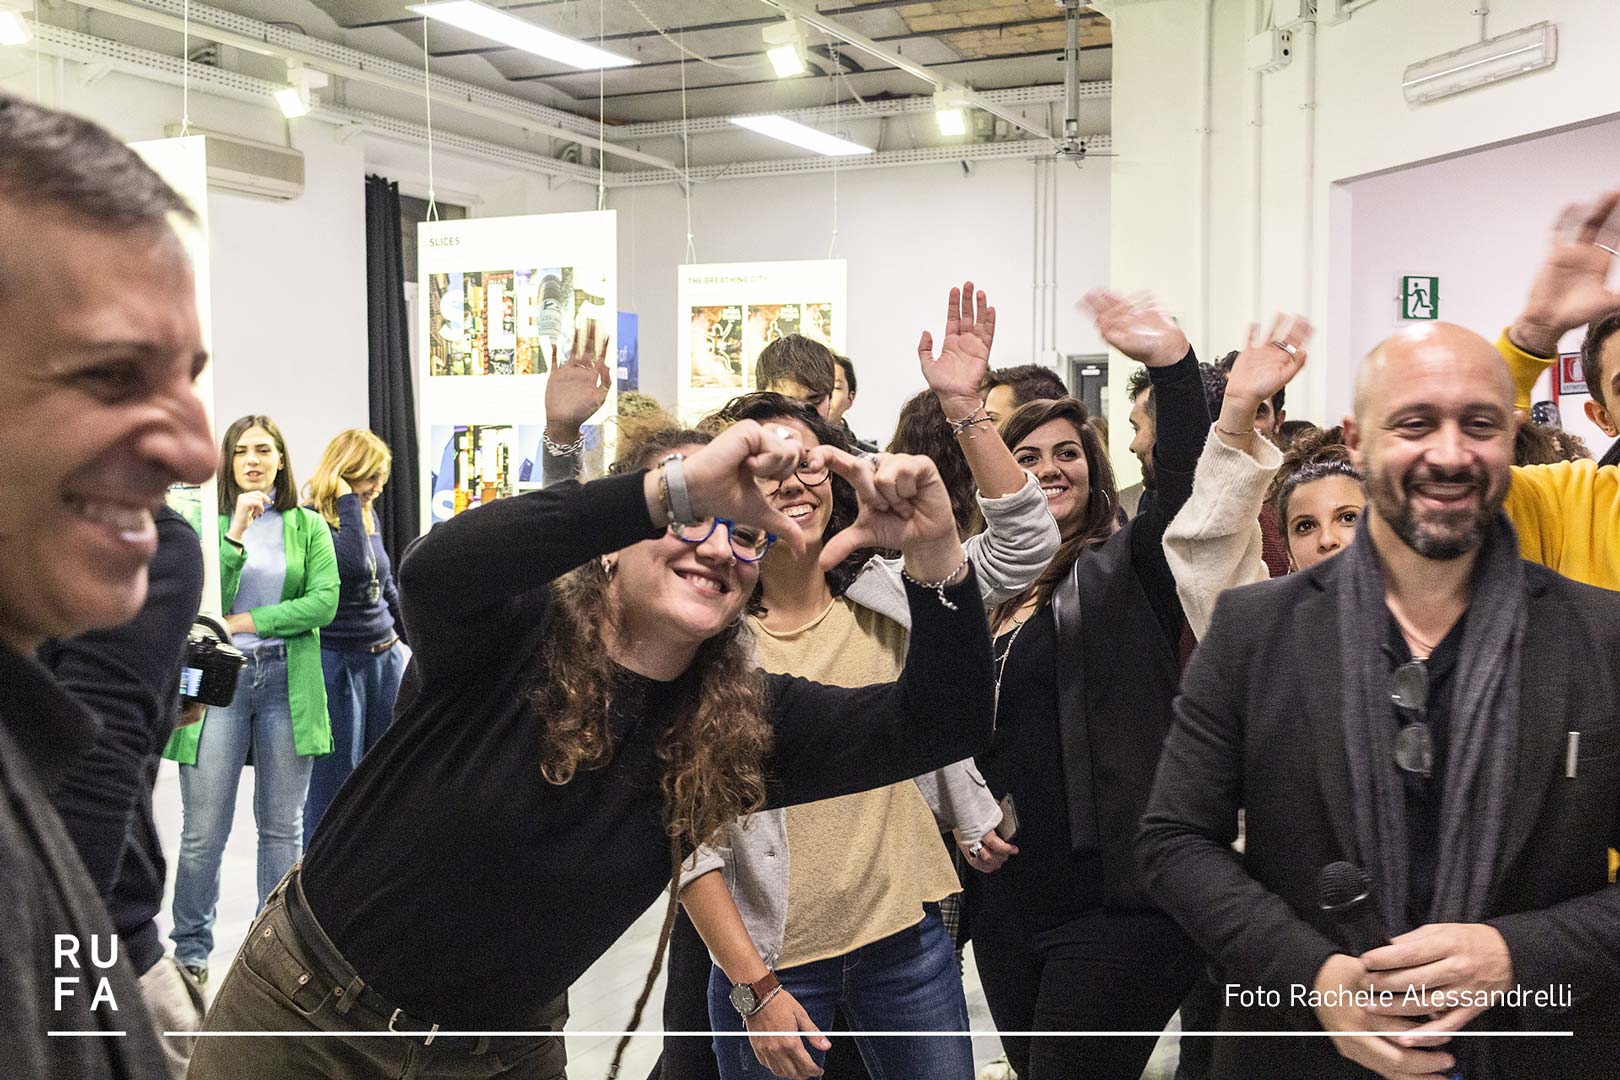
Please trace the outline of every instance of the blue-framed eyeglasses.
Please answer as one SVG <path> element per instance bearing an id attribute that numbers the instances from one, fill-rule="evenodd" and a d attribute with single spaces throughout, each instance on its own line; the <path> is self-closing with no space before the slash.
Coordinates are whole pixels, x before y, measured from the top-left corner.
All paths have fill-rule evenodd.
<path id="1" fill-rule="evenodd" d="M 778 538 L 773 534 L 751 526 L 741 525 L 730 519 L 716 517 L 685 525 L 671 524 L 669 529 L 680 540 L 693 544 L 701 544 L 709 538 L 718 526 L 724 526 L 734 555 L 739 561 L 752 563 L 761 560 Z"/>

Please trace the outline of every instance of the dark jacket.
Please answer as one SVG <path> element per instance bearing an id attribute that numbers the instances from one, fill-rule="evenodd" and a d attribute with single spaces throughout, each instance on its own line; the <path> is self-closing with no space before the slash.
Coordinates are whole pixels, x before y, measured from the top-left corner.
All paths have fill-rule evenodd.
<path id="1" fill-rule="evenodd" d="M 48 796 L 95 739 L 96 721 L 35 661 L 0 645 L 0 910 L 5 912 L 4 958 L 0 965 L 0 1066 L 5 1076 L 62 1080 L 167 1080 L 169 1074 L 131 966 L 122 953 L 108 970 L 93 967 L 90 952 L 93 942 L 104 960 L 114 931 L 102 901 Z M 55 949 L 59 935 L 69 935 L 78 945 L 78 969 L 67 962 L 58 970 Z M 123 1037 L 49 1037 L 50 1030 L 125 1032 Z M 59 1010 L 54 1008 L 57 978 L 78 978 Z M 92 1008 L 103 977 L 112 997 Z"/>
<path id="2" fill-rule="evenodd" d="M 1224 968 L 1228 982 L 1279 988 L 1286 1006 L 1290 984 L 1311 986 L 1322 963 L 1340 948 L 1317 902 L 1317 875 L 1324 864 L 1357 858 L 1341 709 L 1338 558 L 1304 572 L 1225 593 L 1188 672 L 1137 846 L 1149 894 Z M 1478 1030 L 1574 1030 L 1579 1034 L 1620 1033 L 1620 889 L 1607 884 L 1607 848 L 1620 841 L 1620 673 L 1620 595 L 1571 582 L 1540 566 L 1525 564 L 1528 622 L 1522 662 L 1522 734 L 1502 863 L 1487 920 L 1509 945 L 1515 982 L 1527 989 L 1570 983 L 1576 1000 L 1571 1011 L 1495 1008 L 1474 1021 Z M 1468 1080 L 1532 1076 L 1589 1078 L 1620 1076 L 1620 1056 L 1577 1040 L 1462 1039 Z M 1217 1039 L 1214 1077 L 1364 1077 L 1372 1074 L 1338 1057 L 1329 1041 L 1317 1038 L 1269 1041 L 1262 1052 L 1251 1039 Z M 1221 1027 L 1234 1030 L 1321 1030 L 1309 1008 L 1225 1009 Z M 1245 810 L 1246 851 L 1233 852 L 1239 807 Z M 1571 730 L 1581 732 L 1572 778 L 1566 760 Z"/>
<path id="3" fill-rule="evenodd" d="M 1157 404 L 1158 427 L 1154 455 L 1158 494 L 1142 513 L 1101 546 L 1082 554 L 1050 598 L 1060 644 L 1057 671 L 1060 726 L 1072 842 L 1077 852 L 1101 851 L 1104 907 L 1131 909 L 1152 907 L 1137 884 L 1132 846 L 1166 732 L 1180 674 L 1177 646 L 1183 616 L 1162 543 L 1164 532 L 1191 493 L 1193 476 L 1210 424 L 1195 355 L 1190 352 L 1174 367 L 1149 369 Z"/>
<path id="4" fill-rule="evenodd" d="M 47 644 L 39 657 L 60 683 L 101 722 L 95 743 L 53 794 L 53 800 L 109 912 L 137 973 L 144 973 L 164 953 L 153 919 L 161 908 L 166 867 L 153 820 L 152 797 L 161 751 L 176 724 L 182 651 L 200 604 L 203 582 L 203 559 L 199 537 L 182 516 L 165 507 L 157 516 L 158 548 L 149 569 L 148 597 L 140 613 L 129 624 Z"/>

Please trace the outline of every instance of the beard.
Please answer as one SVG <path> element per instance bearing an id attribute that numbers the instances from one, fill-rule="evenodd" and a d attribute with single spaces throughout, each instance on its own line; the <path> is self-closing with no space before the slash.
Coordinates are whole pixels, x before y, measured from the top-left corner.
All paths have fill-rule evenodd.
<path id="1" fill-rule="evenodd" d="M 1445 471 L 1420 465 L 1410 470 L 1397 491 L 1395 478 L 1376 466 L 1369 469 L 1367 480 L 1368 497 L 1376 511 L 1406 545 L 1423 557 L 1439 561 L 1448 561 L 1478 550 L 1487 535 L 1492 521 L 1504 502 L 1507 491 L 1506 477 L 1494 478 L 1479 468 Z M 1420 512 L 1414 505 L 1413 487 L 1427 483 L 1468 484 L 1477 492 L 1476 508 Z"/>

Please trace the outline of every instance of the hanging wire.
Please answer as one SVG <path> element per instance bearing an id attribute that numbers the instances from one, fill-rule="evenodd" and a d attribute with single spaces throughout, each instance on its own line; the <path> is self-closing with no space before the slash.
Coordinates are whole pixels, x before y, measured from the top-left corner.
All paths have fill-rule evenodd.
<path id="1" fill-rule="evenodd" d="M 681 79 L 681 106 L 683 169 L 682 175 L 684 194 L 686 226 L 686 264 L 696 264 L 696 257 L 692 219 L 692 182 L 690 166 L 688 112 L 686 77 L 686 67 L 683 63 L 680 67 Z M 684 39 L 684 28 L 679 32 Z"/>
<path id="2" fill-rule="evenodd" d="M 598 169 L 597 210 L 602 211 L 606 209 L 605 196 L 605 67 L 599 65 L 599 127 L 597 153 Z M 600 49 L 605 40 L 605 0 L 599 0 L 598 48 Z"/>
<path id="3" fill-rule="evenodd" d="M 646 24 L 683 54 L 697 61 L 722 70 L 752 70 L 758 66 L 758 57 L 753 62 L 733 63 L 726 63 L 691 50 L 684 46 L 684 27 L 677 28 L 680 40 L 670 34 L 644 11 L 636 0 L 627 0 L 630 6 L 643 20 Z"/>
<path id="4" fill-rule="evenodd" d="M 427 144 L 428 204 L 424 220 L 439 221 L 439 215 L 436 204 L 434 172 L 434 151 L 430 75 L 428 43 L 428 18 L 424 15 L 422 19 L 422 36 L 424 60 L 424 97 L 426 116 Z"/>
<path id="5" fill-rule="evenodd" d="M 827 256 L 829 260 L 833 258 L 839 236 L 839 169 L 838 158 L 834 156 L 832 168 L 832 200 L 831 233 Z M 836 105 L 837 93 L 837 77 L 842 71 L 837 41 L 829 40 L 829 50 L 832 61 L 832 71 L 828 83 L 830 97 Z"/>
<path id="6" fill-rule="evenodd" d="M 183 35 L 182 52 L 182 104 L 181 137 L 189 136 L 189 74 L 190 58 L 189 35 L 189 0 L 184 0 L 182 7 Z"/>

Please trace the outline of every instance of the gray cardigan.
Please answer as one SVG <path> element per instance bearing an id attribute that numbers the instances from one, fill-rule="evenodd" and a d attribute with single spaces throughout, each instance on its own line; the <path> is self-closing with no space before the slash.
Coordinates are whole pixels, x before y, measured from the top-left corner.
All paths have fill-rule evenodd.
<path id="1" fill-rule="evenodd" d="M 785 811 L 775 810 L 752 814 L 733 822 L 715 844 L 698 849 L 683 866 L 682 889 L 703 874 L 721 870 L 747 930 L 765 963 L 774 969 L 779 958 L 786 927 L 789 863 Z M 987 522 L 986 531 L 967 540 L 963 547 L 974 565 L 987 607 L 1013 598 L 1035 581 L 1054 555 L 1062 541 L 1036 479 L 1028 474 L 1021 490 L 999 499 L 978 498 Z M 954 827 L 968 843 L 980 839 L 1000 822 L 999 806 L 970 758 L 914 779 L 943 830 Z M 851 600 L 909 627 L 909 613 L 901 571 L 902 559 L 872 558 L 844 594 Z"/>

